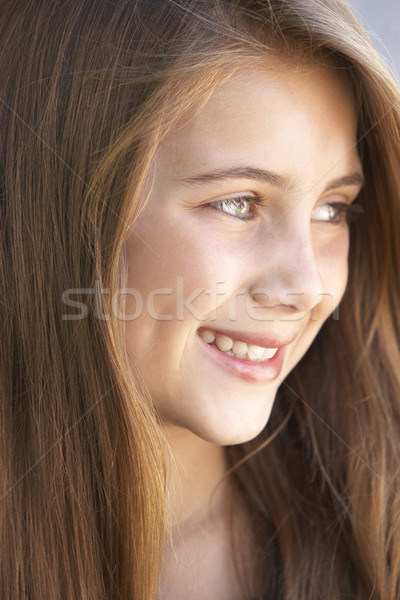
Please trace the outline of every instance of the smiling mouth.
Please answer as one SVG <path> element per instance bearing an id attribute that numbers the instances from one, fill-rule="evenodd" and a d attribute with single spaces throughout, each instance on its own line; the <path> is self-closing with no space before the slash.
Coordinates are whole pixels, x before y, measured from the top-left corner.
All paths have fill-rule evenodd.
<path id="1" fill-rule="evenodd" d="M 249 344 L 241 340 L 233 338 L 221 333 L 215 332 L 209 329 L 203 329 L 198 331 L 198 334 L 204 342 L 217 349 L 228 356 L 257 363 L 266 362 L 274 357 L 278 351 L 278 347 L 273 348 L 260 346 L 253 344 Z"/>

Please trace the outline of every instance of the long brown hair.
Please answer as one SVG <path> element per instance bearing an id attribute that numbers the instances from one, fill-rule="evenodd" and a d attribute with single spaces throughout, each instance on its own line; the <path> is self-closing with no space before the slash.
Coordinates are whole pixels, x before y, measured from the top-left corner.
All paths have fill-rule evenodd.
<path id="1" fill-rule="evenodd" d="M 109 309 L 113 292 L 123 284 L 122 245 L 143 204 L 146 178 L 159 141 L 191 109 L 207 98 L 236 68 L 250 63 L 306 57 L 339 70 L 352 86 L 359 119 L 359 146 L 367 182 L 360 198 L 365 214 L 351 232 L 350 281 L 338 318 L 328 321 L 302 361 L 281 387 L 269 425 L 255 441 L 227 449 L 234 482 L 253 518 L 254 564 L 261 575 L 251 592 L 257 597 L 287 600 L 338 600 L 342 598 L 396 600 L 400 595 L 400 387 L 399 372 L 400 306 L 400 248 L 395 239 L 400 227 L 399 93 L 363 31 L 342 0 L 57 0 L 4 0 L 0 3 L 1 241 L 1 340 L 0 344 L 1 476 L 1 594 L 3 598 L 97 599 L 155 598 L 165 524 L 165 474 L 163 445 L 154 410 L 137 373 L 127 360 L 122 325 Z M 73 290 L 74 310 L 84 318 L 66 318 L 65 292 Z"/>

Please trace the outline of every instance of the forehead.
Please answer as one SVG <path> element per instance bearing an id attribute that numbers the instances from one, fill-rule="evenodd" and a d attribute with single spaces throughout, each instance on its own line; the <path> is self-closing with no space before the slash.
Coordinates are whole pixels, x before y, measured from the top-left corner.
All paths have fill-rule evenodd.
<path id="1" fill-rule="evenodd" d="M 315 169 L 328 168 L 340 159 L 343 163 L 343 168 L 354 168 L 358 163 L 356 144 L 356 118 L 354 104 L 349 84 L 332 69 L 323 68 L 313 63 L 292 66 L 282 62 L 282 68 L 266 69 L 256 68 L 238 72 L 216 89 L 206 104 L 181 126 L 176 127 L 162 143 L 158 156 L 157 165 L 183 177 L 195 168 L 200 171 L 211 167 L 228 168 L 235 164 L 253 164 L 268 163 L 268 168 L 281 172 L 289 170 L 294 177 L 304 169 L 304 164 L 315 165 Z"/>

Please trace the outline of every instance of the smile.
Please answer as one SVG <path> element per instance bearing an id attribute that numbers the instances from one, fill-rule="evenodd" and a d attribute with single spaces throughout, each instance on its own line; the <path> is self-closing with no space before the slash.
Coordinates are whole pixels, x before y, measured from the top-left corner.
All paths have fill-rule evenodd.
<path id="1" fill-rule="evenodd" d="M 253 344 L 248 344 L 243 341 L 234 339 L 226 335 L 217 333 L 207 329 L 199 330 L 199 336 L 208 344 L 216 348 L 229 356 L 245 360 L 256 362 L 265 362 L 273 358 L 277 352 L 279 348 L 268 348 Z"/>
<path id="2" fill-rule="evenodd" d="M 294 333 L 284 336 L 240 332 L 231 336 L 228 331 L 217 331 L 206 328 L 202 328 L 197 331 L 197 336 L 203 349 L 214 364 L 233 375 L 249 382 L 267 383 L 275 381 L 280 376 L 287 347 L 297 337 Z"/>
<path id="3" fill-rule="evenodd" d="M 197 337 L 203 349 L 213 363 L 232 375 L 251 382 L 271 382 L 276 380 L 281 373 L 288 345 L 299 335 L 294 332 L 282 334 L 256 332 L 258 333 L 242 332 L 218 331 L 204 327 L 197 330 Z"/>

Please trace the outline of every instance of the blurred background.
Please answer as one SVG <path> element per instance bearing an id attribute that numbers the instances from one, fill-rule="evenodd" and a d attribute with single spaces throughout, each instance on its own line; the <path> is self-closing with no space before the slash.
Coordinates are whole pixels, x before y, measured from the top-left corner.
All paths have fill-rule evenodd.
<path id="1" fill-rule="evenodd" d="M 400 0 L 348 0 L 349 4 L 355 9 L 359 17 L 368 30 L 379 53 L 385 57 L 396 71 L 398 80 L 400 80 Z"/>

